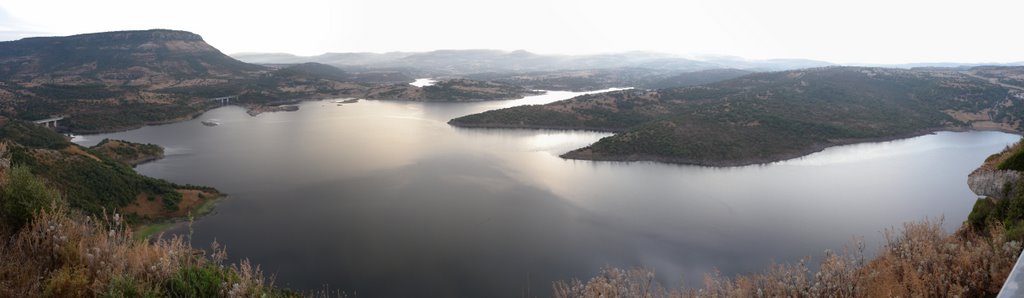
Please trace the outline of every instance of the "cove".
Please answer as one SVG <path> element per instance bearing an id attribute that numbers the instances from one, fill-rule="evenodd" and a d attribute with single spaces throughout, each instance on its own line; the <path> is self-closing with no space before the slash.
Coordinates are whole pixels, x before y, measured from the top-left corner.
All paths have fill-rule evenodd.
<path id="1" fill-rule="evenodd" d="M 756 166 L 716 168 L 640 162 L 632 163 L 563 160 L 557 155 L 592 143 L 609 133 L 578 131 L 469 129 L 447 126 L 448 119 L 485 110 L 566 99 L 581 93 L 554 91 L 518 100 L 469 103 L 432 103 L 365 100 L 339 106 L 332 101 L 304 101 L 298 111 L 247 115 L 242 107 L 229 106 L 212 110 L 194 120 L 109 134 L 82 136 L 74 141 L 88 146 L 108 137 L 165 146 L 166 158 L 136 167 L 143 174 L 176 182 L 214 186 L 229 195 L 212 214 L 195 221 L 193 243 L 200 248 L 215 240 L 226 246 L 232 259 L 248 258 L 276 277 L 278 285 L 300 289 L 319 289 L 324 285 L 370 297 L 447 296 L 472 297 L 547 296 L 552 281 L 577 277 L 585 280 L 604 266 L 653 268 L 666 285 L 697 281 L 716 267 L 725 275 L 763 271 L 770 262 L 794 262 L 805 256 L 819 257 L 824 249 L 840 249 L 855 236 L 864 236 L 869 248 L 877 246 L 883 229 L 922 218 L 945 216 L 944 227 L 951 231 L 965 219 L 976 197 L 966 186 L 966 176 L 989 155 L 1020 139 L 1017 135 L 995 132 L 944 132 L 895 141 L 835 147 L 796 159 Z M 220 126 L 204 126 L 200 121 L 216 121 Z M 189 233 L 182 226 L 171 233 Z"/>

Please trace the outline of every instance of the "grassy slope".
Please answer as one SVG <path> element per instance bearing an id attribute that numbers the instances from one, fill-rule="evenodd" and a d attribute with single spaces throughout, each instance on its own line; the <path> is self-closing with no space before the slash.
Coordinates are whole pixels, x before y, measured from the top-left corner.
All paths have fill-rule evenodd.
<path id="1" fill-rule="evenodd" d="M 0 140 L 11 142 L 9 148 L 11 164 L 29 166 L 35 174 L 45 178 L 54 187 L 60 191 L 71 207 L 93 214 L 98 214 L 105 210 L 109 211 L 120 210 L 140 197 L 160 197 L 167 210 L 177 210 L 182 196 L 180 189 L 198 189 L 215 192 L 212 188 L 195 186 L 179 185 L 162 180 L 139 175 L 128 164 L 115 160 L 103 153 L 94 151 L 69 142 L 51 130 L 27 122 L 11 121 L 0 128 Z M 149 148 L 149 146 L 124 142 L 135 148 Z"/>

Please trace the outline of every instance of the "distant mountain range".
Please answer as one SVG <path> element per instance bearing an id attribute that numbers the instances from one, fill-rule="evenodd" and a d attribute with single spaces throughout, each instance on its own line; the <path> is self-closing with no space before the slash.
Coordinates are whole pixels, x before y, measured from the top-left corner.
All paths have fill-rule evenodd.
<path id="1" fill-rule="evenodd" d="M 649 52 L 632 52 L 609 54 L 585 55 L 542 55 L 521 50 L 515 51 L 485 50 L 438 50 L 427 52 L 355 53 L 331 53 L 315 56 L 298 56 L 280 53 L 239 53 L 231 56 L 243 61 L 260 64 L 288 64 L 308 62 L 322 63 L 342 67 L 362 67 L 415 69 L 430 75 L 463 75 L 490 72 L 527 72 L 627 68 L 640 68 L 686 72 L 714 69 L 738 69 L 752 71 L 773 71 L 833 65 L 827 62 L 801 59 L 749 60 L 736 57 L 724 56 L 698 60 L 675 55 Z"/>
<path id="2" fill-rule="evenodd" d="M 464 75 L 493 72 L 535 72 L 629 68 L 645 68 L 653 70 L 687 72 L 715 69 L 734 69 L 754 72 L 777 71 L 837 65 L 830 62 L 806 59 L 775 59 L 755 60 L 732 56 L 710 55 L 691 57 L 660 53 L 639 51 L 609 54 L 587 55 L 549 55 L 537 54 L 522 50 L 515 51 L 481 50 L 441 50 L 425 52 L 353 53 L 329 53 L 313 56 L 300 56 L 284 53 L 237 53 L 230 56 L 246 62 L 258 64 L 290 64 L 314 62 L 342 67 L 403 69 L 423 71 L 423 75 L 441 76 L 446 75 Z M 864 63 L 851 63 L 846 66 L 901 68 L 956 68 L 965 69 L 978 66 L 992 65 L 999 66 L 1024 66 L 1024 61 L 1007 63 L 975 63 L 935 62 L 892 64 Z"/>
<path id="3" fill-rule="evenodd" d="M 849 65 L 851 66 L 876 67 L 901 68 L 905 69 L 920 68 L 953 68 L 962 70 L 966 70 L 974 67 L 983 66 L 1024 66 L 1024 61 L 1019 62 L 1001 63 L 969 63 L 947 62 L 934 62 L 914 63 L 892 64 L 883 64 L 855 63 Z"/>

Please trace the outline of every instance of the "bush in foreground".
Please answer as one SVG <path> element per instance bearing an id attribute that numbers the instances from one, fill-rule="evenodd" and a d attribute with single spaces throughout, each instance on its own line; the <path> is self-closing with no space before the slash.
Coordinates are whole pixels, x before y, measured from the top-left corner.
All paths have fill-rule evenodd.
<path id="1" fill-rule="evenodd" d="M 40 209 L 28 224 L 15 234 L 5 238 L 0 248 L 0 297 L 35 297 L 41 294 L 45 297 L 287 297 L 299 295 L 274 288 L 258 268 L 247 262 L 224 266 L 225 252 L 214 243 L 211 256 L 205 256 L 203 251 L 193 249 L 183 238 L 158 239 L 150 242 L 136 240 L 119 215 L 103 218 L 84 216 L 59 206 L 52 209 Z"/>
<path id="2" fill-rule="evenodd" d="M 15 230 L 19 229 L 30 221 L 34 212 L 45 208 L 56 203 L 59 199 L 58 195 L 46 187 L 45 183 L 40 179 L 32 174 L 28 167 L 20 166 L 15 166 L 7 173 L 7 181 L 0 190 L 0 217 L 7 225 Z"/>
<path id="3" fill-rule="evenodd" d="M 983 297 L 997 295 L 1021 250 L 1021 243 L 1014 241 L 1008 241 L 1002 227 L 992 227 L 987 236 L 964 229 L 950 235 L 942 230 L 940 221 L 924 221 L 905 224 L 900 230 L 887 230 L 885 234 L 886 243 L 874 259 L 866 260 L 863 255 L 863 246 L 859 244 L 856 250 L 837 253 L 827 251 L 817 271 L 812 273 L 804 260 L 795 265 L 773 265 L 764 273 L 726 277 L 716 272 L 705 275 L 703 285 L 695 288 L 666 289 L 656 282 L 652 271 L 643 269 L 626 270 L 614 268 L 603 269 L 597 276 L 586 282 L 578 280 L 554 282 L 555 297 Z"/>

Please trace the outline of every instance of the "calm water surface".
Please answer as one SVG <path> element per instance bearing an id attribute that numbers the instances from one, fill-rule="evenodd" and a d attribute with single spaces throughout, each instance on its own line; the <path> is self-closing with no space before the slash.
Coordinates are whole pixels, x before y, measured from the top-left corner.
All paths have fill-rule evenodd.
<path id="1" fill-rule="evenodd" d="M 976 197 L 966 186 L 966 175 L 991 154 L 1018 140 L 1019 136 L 995 132 L 941 133 L 898 141 L 836 147 L 798 159 L 760 166 L 713 168 L 646 163 L 624 163 L 563 160 L 557 155 L 593 142 L 610 134 L 573 131 L 463 129 L 446 125 L 450 118 L 497 108 L 550 102 L 580 94 L 569 92 L 553 92 L 520 100 L 478 103 L 433 103 L 366 101 L 340 106 L 328 101 L 302 103 L 300 111 L 247 116 L 242 108 L 230 106 L 213 110 L 192 121 L 82 138 L 75 141 L 88 146 L 108 137 L 166 146 L 167 158 L 137 167 L 139 173 L 176 182 L 215 186 L 230 195 L 212 214 L 194 223 L 196 245 L 217 241 L 227 246 L 230 256 L 249 258 L 277 277 L 277 284 L 302 289 L 318 289 L 325 284 L 369 297 L 438 296 L 484 297 L 534 295 L 547 296 L 552 280 L 589 277 L 604 266 L 655 268 L 665 283 L 694 282 L 715 267 L 727 275 L 760 271 L 772 262 L 791 262 L 848 244 L 853 236 L 862 236 L 875 248 L 883 229 L 926 217 L 945 217 L 944 227 L 951 231 L 965 219 Z M 218 121 L 221 126 L 205 127 L 202 120 Z"/>

